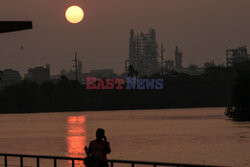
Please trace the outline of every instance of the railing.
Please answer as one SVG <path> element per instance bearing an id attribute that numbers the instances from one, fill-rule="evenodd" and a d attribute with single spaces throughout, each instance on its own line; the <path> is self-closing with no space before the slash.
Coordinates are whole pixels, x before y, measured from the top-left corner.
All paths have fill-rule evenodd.
<path id="1" fill-rule="evenodd" d="M 209 165 L 205 165 L 189 164 L 174 163 L 170 163 L 154 162 L 139 161 L 135 161 L 119 160 L 109 160 L 109 161 L 111 165 L 111 167 L 114 167 L 114 164 L 129 164 L 133 167 L 136 165 L 145 165 L 153 167 L 161 166 L 176 167 L 221 167 L 223 166 Z"/>
<path id="2" fill-rule="evenodd" d="M 53 160 L 53 166 L 56 167 L 57 167 L 57 160 L 68 160 L 72 162 L 72 167 L 75 167 L 75 161 L 84 161 L 84 158 L 76 158 L 68 157 L 52 156 L 48 156 L 32 155 L 14 154 L 6 154 L 0 153 L 0 157 L 3 157 L 4 159 L 4 167 L 8 167 L 8 157 L 15 157 L 19 158 L 20 162 L 20 167 L 24 167 L 24 158 L 31 158 L 36 159 L 36 165 L 33 166 L 40 167 L 40 160 L 43 159 L 49 159 Z M 180 167 L 218 167 L 220 166 L 204 165 L 185 164 L 173 163 L 168 163 L 154 162 L 136 161 L 118 160 L 108 160 L 109 164 L 110 162 L 110 167 L 114 167 L 116 163 L 117 164 L 128 164 L 132 167 L 135 167 L 135 165 L 146 165 L 155 167 L 160 166 Z"/>

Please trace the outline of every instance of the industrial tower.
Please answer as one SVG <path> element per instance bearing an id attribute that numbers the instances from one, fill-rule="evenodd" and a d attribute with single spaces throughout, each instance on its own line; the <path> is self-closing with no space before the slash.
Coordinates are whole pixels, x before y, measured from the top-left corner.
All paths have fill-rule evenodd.
<path id="1" fill-rule="evenodd" d="M 133 28 L 130 32 L 129 47 L 129 58 L 130 59 L 125 62 L 126 66 L 126 70 L 127 70 L 129 65 L 134 67 L 133 68 L 139 73 L 139 76 L 149 75 L 153 75 L 152 74 L 160 71 L 160 65 L 158 61 L 158 45 L 156 41 L 156 32 L 154 29 L 150 29 L 148 34 L 146 34 L 142 32 L 137 34 L 135 34 Z"/>
<path id="2" fill-rule="evenodd" d="M 247 60 L 250 60 L 250 55 L 248 53 L 247 47 L 245 46 L 241 47 L 240 47 L 233 49 L 227 49 L 226 52 L 227 67 L 230 67 Z"/>
<path id="3" fill-rule="evenodd" d="M 176 45 L 175 56 L 175 69 L 182 69 L 182 61 L 183 53 L 179 51 L 178 47 Z"/>

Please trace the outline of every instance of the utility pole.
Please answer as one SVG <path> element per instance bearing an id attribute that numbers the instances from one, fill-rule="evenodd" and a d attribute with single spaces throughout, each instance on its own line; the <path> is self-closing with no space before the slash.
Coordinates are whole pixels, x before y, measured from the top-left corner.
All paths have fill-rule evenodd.
<path id="1" fill-rule="evenodd" d="M 164 53 L 166 50 L 163 45 L 162 43 L 161 46 L 161 72 L 163 76 L 164 68 Z"/>
<path id="2" fill-rule="evenodd" d="M 75 69 L 75 80 L 78 81 L 78 65 L 77 52 L 75 52 L 75 57 L 73 61 L 74 61 L 75 65 L 73 66 Z"/>

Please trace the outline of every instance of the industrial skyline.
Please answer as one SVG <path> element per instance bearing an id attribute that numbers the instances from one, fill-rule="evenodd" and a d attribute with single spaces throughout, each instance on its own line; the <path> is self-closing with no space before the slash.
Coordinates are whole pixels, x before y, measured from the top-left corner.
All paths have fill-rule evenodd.
<path id="1" fill-rule="evenodd" d="M 131 166 L 181 166 L 220 167 L 229 166 L 244 167 L 250 165 L 250 160 L 247 156 L 250 152 L 250 51 L 250 21 L 250 0 L 105 0 L 8 0 L 0 2 L 0 134 L 0 166 L 22 166 L 109 167 L 126 165 Z"/>
<path id="2" fill-rule="evenodd" d="M 182 60 L 185 59 L 182 52 L 177 45 L 173 54 L 174 55 L 165 55 L 166 50 L 164 45 L 162 43 L 160 48 L 157 39 L 157 33 L 155 29 L 149 29 L 148 33 L 141 32 L 135 33 L 134 29 L 130 29 L 130 37 L 127 44 L 128 46 L 129 54 L 125 62 L 125 69 L 116 74 L 122 74 L 128 72 L 128 66 L 131 65 L 140 73 L 140 76 L 149 75 L 160 72 L 160 70 L 174 70 L 186 73 L 189 66 L 194 65 L 198 67 L 202 70 L 204 63 L 214 62 L 214 60 L 210 60 L 197 64 L 193 62 L 188 65 L 184 66 L 182 65 L 186 63 Z M 68 58 L 68 68 L 62 68 L 59 72 L 53 73 L 49 67 L 50 74 L 54 74 L 51 76 L 62 75 L 66 75 L 70 79 L 74 79 L 80 75 L 84 73 L 92 74 L 97 72 L 93 71 L 108 71 L 109 74 L 115 74 L 114 68 L 112 64 L 106 68 L 99 68 L 88 69 L 83 65 L 84 60 L 77 60 L 77 52 L 74 52 L 74 59 Z M 221 64 L 225 66 L 230 66 L 233 61 L 242 61 L 237 58 L 249 57 L 246 46 L 233 49 L 227 49 L 226 52 L 225 62 Z M 27 74 L 22 71 L 19 73 L 28 79 Z M 39 66 L 33 66 L 34 68 L 32 69 L 42 68 L 39 63 Z M 78 67 L 79 67 L 80 74 L 74 74 L 78 72 L 77 71 Z M 46 61 L 46 67 L 51 65 Z M 11 67 L 7 67 L 6 70 L 12 69 Z M 28 72 L 32 68 L 28 67 L 27 70 Z M 20 51 L 24 49 L 21 45 Z M 74 65 L 72 67 L 72 61 Z M 167 49 L 172 49 L 171 47 Z"/>
<path id="3" fill-rule="evenodd" d="M 64 2 L 57 0 L 48 2 L 41 0 L 36 1 L 26 0 L 14 2 L 10 1 L 2 1 L 0 8 L 1 13 L 0 20 L 31 20 L 34 24 L 34 29 L 16 33 L 6 34 L 1 34 L 0 39 L 0 68 L 4 69 L 8 67 L 19 70 L 23 75 L 29 66 L 38 66 L 50 61 L 52 73 L 57 73 L 63 68 L 70 68 L 70 58 L 77 50 L 79 58 L 83 60 L 83 66 L 88 70 L 113 67 L 116 73 L 122 73 L 124 70 L 124 62 L 129 55 L 127 42 L 128 38 L 127 34 L 132 27 L 136 32 L 143 31 L 147 31 L 149 27 L 156 29 L 158 36 L 158 42 L 163 44 L 166 48 L 166 58 L 174 59 L 175 46 L 179 46 L 185 55 L 183 59 L 183 66 L 187 66 L 191 63 L 200 64 L 206 61 L 213 60 L 221 64 L 226 62 L 224 55 L 227 48 L 234 48 L 238 46 L 250 45 L 248 33 L 250 28 L 248 17 L 250 14 L 250 2 L 243 0 L 236 1 L 234 0 L 206 0 L 202 1 L 196 0 L 154 0 L 145 0 L 142 5 L 141 1 L 130 0 L 124 1 L 111 0 L 103 2 L 98 0 L 84 1 L 78 1 L 73 3 L 82 7 L 86 14 L 83 22 L 77 25 L 72 25 L 67 22 L 64 16 L 65 11 L 69 5 L 73 5 L 71 1 Z"/>
<path id="4" fill-rule="evenodd" d="M 162 59 L 164 48 L 161 44 L 161 55 L 158 55 L 158 45 L 156 39 L 156 33 L 154 29 L 150 29 L 148 34 L 141 33 L 135 34 L 133 30 L 130 31 L 130 40 L 129 44 L 130 48 L 130 55 L 125 62 L 125 72 L 121 74 L 117 74 L 112 67 L 104 69 L 96 69 L 87 71 L 83 71 L 83 65 L 82 60 L 77 59 L 77 52 L 72 62 L 72 67 L 68 70 L 63 69 L 56 75 L 51 73 L 51 68 L 49 63 L 46 63 L 45 66 L 38 66 L 33 68 L 29 68 L 23 77 L 21 75 L 18 71 L 10 68 L 4 69 L 0 69 L 0 88 L 19 83 L 22 79 L 34 81 L 40 84 L 47 81 L 51 81 L 55 83 L 59 81 L 62 76 L 66 76 L 70 80 L 77 80 L 81 83 L 85 85 L 87 77 L 108 78 L 116 78 L 118 77 L 123 78 L 131 75 L 131 67 L 135 70 L 132 72 L 136 77 L 140 77 L 149 76 L 155 74 L 164 74 L 162 75 L 170 74 L 174 71 L 180 73 L 184 73 L 190 75 L 200 75 L 206 72 L 208 68 L 215 67 L 219 69 L 225 70 L 229 69 L 234 66 L 245 61 L 250 60 L 250 54 L 249 54 L 246 46 L 231 49 L 227 49 L 225 57 L 226 59 L 226 65 L 217 64 L 213 61 L 204 62 L 202 66 L 195 64 L 191 64 L 187 67 L 183 67 L 182 63 L 183 54 L 176 45 L 175 52 L 175 60 L 171 59 Z M 163 66 L 160 69 L 160 63 Z"/>

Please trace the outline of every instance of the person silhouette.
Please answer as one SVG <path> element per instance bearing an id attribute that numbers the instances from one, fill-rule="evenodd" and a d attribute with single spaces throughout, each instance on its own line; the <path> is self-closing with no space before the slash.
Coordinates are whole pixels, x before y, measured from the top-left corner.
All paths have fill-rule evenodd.
<path id="1" fill-rule="evenodd" d="M 85 151 L 86 151 L 88 157 L 88 161 L 90 161 L 85 164 L 88 167 L 108 167 L 107 154 L 111 153 L 110 143 L 107 141 L 107 137 L 105 135 L 105 130 L 101 128 L 98 128 L 96 131 L 96 140 L 94 140 L 90 142 L 89 147 L 85 147 Z"/>

